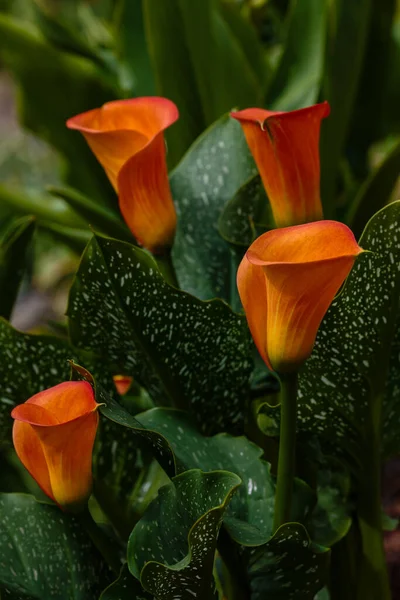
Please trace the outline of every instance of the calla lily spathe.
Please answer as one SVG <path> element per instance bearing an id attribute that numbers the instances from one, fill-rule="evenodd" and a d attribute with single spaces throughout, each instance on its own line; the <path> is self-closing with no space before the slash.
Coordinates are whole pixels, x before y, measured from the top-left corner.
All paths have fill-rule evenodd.
<path id="1" fill-rule="evenodd" d="M 170 190 L 167 170 L 164 131 L 178 119 L 179 114 L 176 105 L 168 99 L 159 97 L 143 97 L 134 99 L 114 101 L 105 104 L 100 108 L 86 112 L 71 118 L 67 122 L 67 127 L 81 132 L 104 169 L 111 183 L 118 194 L 120 210 L 128 226 L 140 244 L 154 253 L 162 252 L 172 246 L 176 228 L 176 214 Z"/>
<path id="2" fill-rule="evenodd" d="M 113 378 L 114 384 L 119 395 L 124 396 L 129 391 L 131 387 L 133 382 L 133 378 L 131 376 L 125 375 L 114 375 Z"/>
<path id="3" fill-rule="evenodd" d="M 319 220 L 323 218 L 322 206 L 320 196 L 320 175 L 319 142 L 321 120 L 329 115 L 330 110 L 328 103 L 323 103 L 290 112 L 279 112 L 253 108 L 231 113 L 231 116 L 240 122 L 248 145 L 255 161 L 270 202 L 275 222 L 277 227 L 285 227 Z"/>
<path id="4" fill-rule="evenodd" d="M 98 405 L 94 398 L 93 390 L 89 383 L 83 381 L 71 382 L 62 383 L 35 395 L 24 403 L 15 407 L 11 414 L 15 421 L 13 427 L 13 441 L 16 452 L 22 463 L 36 481 L 45 494 L 65 510 L 73 512 L 80 510 L 86 502 L 91 492 L 92 482 L 92 454 L 99 418 L 97 410 Z"/>
<path id="5" fill-rule="evenodd" d="M 251 333 L 261 356 L 269 368 L 280 373 L 296 371 L 311 354 L 319 326 L 334 297 L 349 273 L 357 256 L 362 252 L 349 228 L 341 223 L 328 220 L 268 231 L 253 242 L 238 268 L 237 283 L 239 292 Z"/>

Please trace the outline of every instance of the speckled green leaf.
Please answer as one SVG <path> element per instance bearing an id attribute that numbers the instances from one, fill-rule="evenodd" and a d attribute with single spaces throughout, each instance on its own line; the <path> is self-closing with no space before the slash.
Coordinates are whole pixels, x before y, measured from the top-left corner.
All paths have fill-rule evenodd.
<path id="1" fill-rule="evenodd" d="M 365 449 L 369 447 L 370 439 L 364 426 L 374 410 L 377 419 L 382 409 L 383 443 L 385 456 L 400 451 L 398 430 L 400 418 L 400 330 L 399 323 L 400 275 L 400 202 L 395 202 L 378 212 L 369 222 L 359 243 L 367 251 L 359 257 L 342 291 L 330 308 L 320 328 L 313 353 L 300 373 L 298 429 L 320 436 L 321 441 L 328 442 L 332 450 L 346 456 L 351 465 L 363 463 Z M 276 411 L 272 411 L 271 424 L 275 427 L 277 419 Z"/>
<path id="2" fill-rule="evenodd" d="M 72 341 L 77 347 L 93 351 L 103 361 L 123 373 L 130 374 L 147 389 L 155 402 L 186 407 L 195 415 L 204 430 L 211 431 L 241 429 L 244 405 L 251 367 L 249 335 L 244 317 L 236 314 L 224 303 L 218 300 L 203 302 L 168 285 L 160 274 L 153 258 L 146 252 L 128 244 L 96 235 L 84 254 L 71 291 L 68 311 Z"/>
<path id="3" fill-rule="evenodd" d="M 261 222 L 273 224 L 273 219 L 268 199 L 267 197 L 259 175 L 256 175 L 250 179 L 243 185 L 229 202 L 225 206 L 219 218 L 218 227 L 220 234 L 224 239 L 232 244 L 236 244 L 247 248 L 252 243 L 259 233 L 257 226 Z"/>
<path id="4" fill-rule="evenodd" d="M 92 376 L 91 373 L 79 365 L 72 363 L 72 378 L 86 380 L 93 386 L 97 402 L 102 405 L 99 408 L 100 413 L 113 423 L 124 427 L 131 431 L 134 436 L 139 439 L 153 451 L 155 457 L 168 474 L 172 477 L 182 469 L 176 462 L 174 454 L 170 445 L 163 435 L 156 432 L 149 427 L 147 428 L 143 425 L 112 397 L 105 390 Z M 115 450 L 118 445 L 118 434 L 115 437 Z"/>
<path id="5" fill-rule="evenodd" d="M 199 470 L 191 470 L 175 477 L 170 484 L 160 489 L 157 499 L 152 502 L 142 519 L 133 530 L 128 545 L 128 565 L 134 576 L 139 577 L 144 588 L 155 595 L 160 600 L 173 600 L 178 597 L 184 600 L 190 600 L 194 597 L 200 600 L 210 600 L 215 597 L 215 586 L 212 574 L 216 544 L 224 512 L 234 492 L 241 483 L 240 477 L 225 471 L 217 471 L 205 473 Z"/>
<path id="6" fill-rule="evenodd" d="M 251 600 L 305 600 L 313 600 L 316 593 L 322 588 L 326 581 L 329 557 L 329 551 L 310 542 L 307 532 L 301 524 L 291 523 L 281 527 L 267 544 L 261 548 L 254 551 L 249 563 L 248 573 L 251 583 Z"/>
<path id="7" fill-rule="evenodd" d="M 265 543 L 271 536 L 273 529 L 273 515 L 275 488 L 275 480 L 271 475 L 269 465 L 261 459 L 262 450 L 243 436 L 237 438 L 223 433 L 212 437 L 205 437 L 193 426 L 183 412 L 169 409 L 160 408 L 147 411 L 137 416 L 138 421 L 146 428 L 161 433 L 167 439 L 174 454 L 178 469 L 200 468 L 204 471 L 219 470 L 227 470 L 238 475 L 243 482 L 228 507 L 224 520 L 224 525 L 233 539 L 242 545 L 255 546 Z M 310 490 L 303 482 L 296 481 L 296 498 L 292 517 L 297 520 L 303 520 L 312 501 Z"/>
<path id="8" fill-rule="evenodd" d="M 27 252 L 30 245 L 35 228 L 35 224 L 32 217 L 24 217 L 13 222 L 5 233 L 0 242 L 0 316 L 7 319 L 10 317 L 13 307 L 26 266 Z"/>
<path id="9" fill-rule="evenodd" d="M 293 110 L 313 104 L 317 101 L 319 93 L 323 72 L 324 51 L 329 0 L 292 0 L 289 8 L 286 39 L 282 56 L 270 89 L 267 94 L 267 102 L 268 108 L 278 110 Z"/>
<path id="10" fill-rule="evenodd" d="M 50 336 L 40 336 L 24 334 L 16 330 L 5 320 L 0 319 L 0 429 L 1 433 L 0 440 L 2 444 L 11 440 L 9 433 L 11 426 L 10 412 L 15 405 L 24 402 L 35 393 L 69 379 L 70 370 L 68 360 L 74 357 L 74 353 L 65 342 Z"/>
<path id="11" fill-rule="evenodd" d="M 17 600 L 79 600 L 97 600 L 101 591 L 110 580 L 108 569 L 79 522 L 74 516 L 63 514 L 58 507 L 37 502 L 32 496 L 20 494 L 0 494 L 0 588 L 2 597 Z"/>
<path id="12" fill-rule="evenodd" d="M 250 155 L 239 123 L 225 115 L 206 131 L 193 145 L 171 176 L 171 187 L 178 214 L 178 228 L 173 251 L 173 258 L 179 282 L 182 288 L 201 299 L 220 297 L 229 301 L 236 276 L 236 270 L 231 266 L 229 248 L 218 232 L 218 220 L 225 205 L 238 191 L 247 180 L 256 173 L 254 162 Z"/>
<path id="13" fill-rule="evenodd" d="M 127 564 L 125 564 L 121 571 L 119 578 L 103 591 L 99 599 L 100 600 L 153 600 L 154 596 L 144 591 L 139 581 L 130 574 Z"/>

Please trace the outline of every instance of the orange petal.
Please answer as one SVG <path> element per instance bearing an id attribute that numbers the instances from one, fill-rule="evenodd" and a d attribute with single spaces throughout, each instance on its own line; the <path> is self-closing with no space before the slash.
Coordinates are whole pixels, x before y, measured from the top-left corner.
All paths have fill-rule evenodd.
<path id="1" fill-rule="evenodd" d="M 117 179 L 119 171 L 128 159 L 141 149 L 159 133 L 164 130 L 177 120 L 178 112 L 175 104 L 167 99 L 158 97 L 143 97 L 134 99 L 113 101 L 105 104 L 100 108 L 88 111 L 71 118 L 67 122 L 67 127 L 81 132 L 99 161 L 102 165 L 115 189 L 117 190 Z"/>
<path id="2" fill-rule="evenodd" d="M 163 135 L 159 134 L 142 150 L 130 158 L 120 170 L 118 181 L 120 210 L 128 226 L 140 244 L 154 253 L 161 252 L 164 248 L 172 247 L 176 226 L 176 214 L 170 190 L 165 155 L 165 145 Z"/>
<path id="3" fill-rule="evenodd" d="M 267 316 L 266 281 L 262 269 L 250 263 L 245 255 L 240 264 L 237 273 L 237 284 L 240 297 L 246 316 L 249 328 L 256 346 L 261 356 L 269 368 L 272 369 L 267 354 L 267 342 L 266 338 L 267 328 Z"/>
<path id="4" fill-rule="evenodd" d="M 128 392 L 132 384 L 133 380 L 133 378 L 129 376 L 119 375 L 115 375 L 113 378 L 115 386 L 119 395 L 123 396 L 124 395 Z"/>
<path id="5" fill-rule="evenodd" d="M 254 269 L 260 269 L 265 276 L 266 288 L 260 292 L 255 284 L 249 292 L 255 296 L 252 301 L 255 306 L 257 300 L 267 305 L 266 334 L 265 332 L 267 361 L 277 372 L 296 371 L 311 353 L 320 324 L 335 295 L 352 268 L 356 256 L 362 252 L 349 228 L 343 224 L 332 221 L 322 221 L 270 231 L 258 238 L 249 249 L 245 258 L 252 264 Z M 252 330 L 259 326 L 254 317 L 246 315 L 249 321 L 253 319 Z M 265 327 L 265 318 L 259 324 L 260 329 Z"/>
<path id="6" fill-rule="evenodd" d="M 39 438 L 30 424 L 25 422 L 21 422 L 16 420 L 13 425 L 13 442 L 16 453 L 21 462 L 35 480 L 46 495 L 55 501 L 52 491 L 49 473 L 46 461 Z"/>
<path id="7" fill-rule="evenodd" d="M 319 140 L 321 120 L 329 115 L 329 104 L 325 102 L 307 108 L 288 112 L 277 112 L 254 108 L 231 113 L 231 116 L 240 121 L 248 145 L 256 163 L 269 198 L 276 225 L 281 227 L 314 221 L 322 218 L 322 207 L 320 197 L 320 175 Z"/>
<path id="8" fill-rule="evenodd" d="M 88 498 L 91 492 L 92 482 L 92 452 L 99 419 L 98 412 L 91 412 L 69 422 L 52 426 L 45 426 L 31 425 L 40 440 L 48 470 L 53 497 L 60 506 L 69 511 L 78 510 Z"/>
<path id="9" fill-rule="evenodd" d="M 85 381 L 68 381 L 57 385 L 51 388 L 44 390 L 33 396 L 23 404 L 15 407 L 11 414 L 13 418 L 26 421 L 32 424 L 47 425 L 58 423 L 65 423 L 96 409 L 97 405 L 91 385 Z M 27 413 L 31 404 L 45 408 L 47 413 L 50 413 L 55 421 L 48 421 L 44 420 L 44 412 L 41 418 L 38 413 L 36 419 L 33 413 Z M 22 415 L 26 415 L 25 419 Z"/>

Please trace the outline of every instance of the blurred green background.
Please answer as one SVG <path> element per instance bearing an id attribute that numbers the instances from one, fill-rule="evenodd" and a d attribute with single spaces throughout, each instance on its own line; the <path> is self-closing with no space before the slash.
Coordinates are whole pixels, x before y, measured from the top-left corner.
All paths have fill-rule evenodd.
<path id="1" fill-rule="evenodd" d="M 30 287 L 36 288 L 35 304 L 14 315 L 14 323 L 25 330 L 42 322 L 41 313 L 59 320 L 65 308 L 65 294 L 79 254 L 91 234 L 80 209 L 86 201 L 119 217 L 117 200 L 107 180 L 81 136 L 65 127 L 66 118 L 113 99 L 156 94 L 167 96 L 178 105 L 181 117 L 167 133 L 169 167 L 173 168 L 195 140 L 212 123 L 233 108 L 260 106 L 276 110 L 293 110 L 325 99 L 331 104 L 331 116 L 323 122 L 321 141 L 321 186 L 325 217 L 345 221 L 359 235 L 374 212 L 398 195 L 400 161 L 400 0 L 0 0 L 0 236 L 18 216 L 35 215 L 39 233 L 36 238 L 36 260 L 31 262 Z"/>

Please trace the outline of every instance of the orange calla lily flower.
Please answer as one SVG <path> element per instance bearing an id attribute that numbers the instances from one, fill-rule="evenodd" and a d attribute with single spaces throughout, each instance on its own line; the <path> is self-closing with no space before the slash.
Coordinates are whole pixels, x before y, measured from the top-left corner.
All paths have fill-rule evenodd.
<path id="1" fill-rule="evenodd" d="M 270 202 L 275 222 L 278 228 L 305 223 L 322 219 L 323 215 L 320 194 L 320 175 L 319 142 L 321 120 L 329 115 L 330 110 L 328 103 L 323 103 L 290 112 L 278 112 L 255 108 L 246 109 L 238 112 L 234 112 L 230 115 L 240 122 L 246 138 L 247 143 L 254 158 Z"/>
<path id="2" fill-rule="evenodd" d="M 122 396 L 126 394 L 129 390 L 130 389 L 133 382 L 133 378 L 131 376 L 119 375 L 114 375 L 113 378 L 114 383 L 117 390 L 118 394 Z"/>
<path id="3" fill-rule="evenodd" d="M 176 215 L 169 184 L 165 154 L 165 144 L 163 132 L 178 119 L 179 114 L 176 105 L 170 100 L 159 97 L 143 97 L 127 100 L 114 101 L 104 104 L 100 109 L 94 109 L 71 118 L 67 122 L 67 127 L 81 132 L 104 169 L 119 197 L 120 210 L 128 226 L 139 243 L 155 254 L 172 246 L 176 228 Z"/>
<path id="4" fill-rule="evenodd" d="M 358 254 L 363 251 L 358 245 L 351 230 L 344 224 L 328 220 L 269 231 L 258 238 L 249 248 L 238 269 L 237 282 L 239 292 L 251 333 L 262 358 L 270 369 L 283 373 L 296 371 L 311 354 L 319 326 L 336 293 L 349 273 Z"/>
<path id="5" fill-rule="evenodd" d="M 92 451 L 99 419 L 97 411 L 98 405 L 95 400 L 93 390 L 89 383 L 82 381 L 62 383 L 35 395 L 24 403 L 15 407 L 10 415 L 15 419 L 13 430 L 13 441 L 16 452 L 22 463 L 36 481 L 45 494 L 65 510 L 74 512 L 81 509 L 91 493 L 92 479 Z"/>

